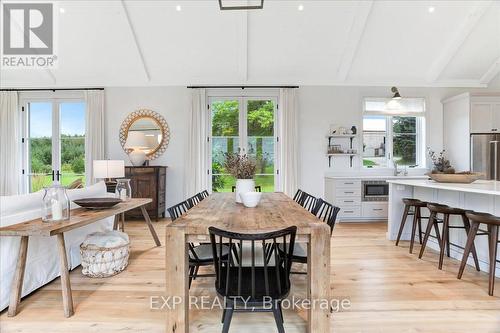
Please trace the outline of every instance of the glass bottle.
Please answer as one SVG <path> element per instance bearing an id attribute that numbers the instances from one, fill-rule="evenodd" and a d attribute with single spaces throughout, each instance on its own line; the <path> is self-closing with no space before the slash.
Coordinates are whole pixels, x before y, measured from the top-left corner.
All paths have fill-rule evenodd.
<path id="1" fill-rule="evenodd" d="M 123 201 L 127 201 L 131 199 L 132 197 L 132 191 L 130 183 L 130 179 L 116 179 L 117 183 L 115 191 L 115 196 Z"/>
<path id="2" fill-rule="evenodd" d="M 58 183 L 56 181 L 52 186 L 44 188 L 44 195 L 42 201 L 42 222 L 55 222 L 60 221 L 69 220 L 70 216 L 70 201 L 67 195 L 66 188 Z"/>

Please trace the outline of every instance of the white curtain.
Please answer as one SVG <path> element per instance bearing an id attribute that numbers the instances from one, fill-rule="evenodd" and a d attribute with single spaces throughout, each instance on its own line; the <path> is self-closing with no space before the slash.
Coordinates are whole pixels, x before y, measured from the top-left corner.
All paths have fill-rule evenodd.
<path id="1" fill-rule="evenodd" d="M 297 89 L 293 88 L 282 88 L 280 91 L 280 100 L 279 104 L 281 109 L 282 124 L 281 133 L 281 139 L 282 145 L 281 149 L 282 153 L 281 158 L 281 164 L 282 188 L 283 192 L 289 196 L 293 196 L 297 190 L 298 184 L 298 122 Z"/>
<path id="2" fill-rule="evenodd" d="M 0 94 L 0 196 L 19 194 L 22 174 L 21 166 L 21 149 L 20 145 L 21 141 L 21 127 L 20 115 L 18 107 L 18 93 L 14 91 L 2 91 Z"/>
<path id="3" fill-rule="evenodd" d="M 186 161 L 185 190 L 185 197 L 191 196 L 203 190 L 208 190 L 208 177 L 207 172 L 208 168 L 207 163 L 208 156 L 207 151 L 207 128 L 208 114 L 206 97 L 206 93 L 205 89 L 191 89 L 191 104 L 188 118 L 189 122 L 188 135 L 188 143 Z"/>
<path id="4" fill-rule="evenodd" d="M 86 121 L 85 144 L 85 160 L 86 182 L 87 186 L 96 183 L 93 174 L 93 160 L 103 160 L 105 157 L 105 133 L 104 98 L 104 90 L 91 90 L 85 91 L 86 111 Z"/>

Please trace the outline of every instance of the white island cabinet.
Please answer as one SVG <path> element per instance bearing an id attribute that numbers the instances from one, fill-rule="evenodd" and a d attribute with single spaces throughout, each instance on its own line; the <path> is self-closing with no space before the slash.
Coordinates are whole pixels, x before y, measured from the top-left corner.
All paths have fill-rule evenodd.
<path id="1" fill-rule="evenodd" d="M 454 184 L 438 183 L 431 180 L 409 180 L 398 179 L 387 181 L 389 185 L 389 211 L 387 239 L 396 240 L 403 214 L 404 206 L 402 198 L 413 198 L 425 201 L 448 205 L 453 207 L 489 213 L 500 217 L 500 182 L 494 181 L 479 180 L 471 184 Z M 488 271 L 489 261 L 487 236 L 477 236 L 475 242 L 479 257 L 481 270 Z M 463 247 L 466 241 L 466 232 L 462 229 L 450 229 L 450 242 Z M 402 235 L 402 240 L 410 240 L 412 217 L 409 217 Z M 451 246 L 451 257 L 460 260 L 462 259 L 463 250 L 455 246 Z M 439 251 L 439 246 L 434 238 L 429 238 L 428 247 Z M 450 221 L 450 225 L 463 225 L 461 218 L 453 217 Z M 424 209 L 422 216 L 429 216 L 428 210 Z M 500 276 L 500 267 L 497 267 L 496 276 Z M 427 220 L 423 219 L 424 231 Z M 473 261 L 469 259 L 469 265 Z"/>

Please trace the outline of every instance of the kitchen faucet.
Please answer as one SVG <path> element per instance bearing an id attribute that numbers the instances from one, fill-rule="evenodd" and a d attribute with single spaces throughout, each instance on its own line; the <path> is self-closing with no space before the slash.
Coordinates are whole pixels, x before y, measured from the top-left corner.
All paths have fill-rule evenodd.
<path id="1" fill-rule="evenodd" d="M 393 159 L 394 171 L 394 176 L 398 176 L 402 174 L 403 176 L 407 176 L 408 175 L 408 171 L 407 170 L 405 165 L 404 170 L 400 170 L 398 169 L 398 165 L 396 161 L 394 160 Z"/>

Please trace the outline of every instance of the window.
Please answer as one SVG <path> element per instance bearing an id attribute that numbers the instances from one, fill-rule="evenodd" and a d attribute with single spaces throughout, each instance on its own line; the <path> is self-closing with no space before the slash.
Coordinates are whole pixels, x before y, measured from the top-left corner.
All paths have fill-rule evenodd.
<path id="1" fill-rule="evenodd" d="M 211 184 L 213 192 L 231 192 L 236 180 L 224 170 L 224 154 L 228 152 L 239 153 L 245 153 L 255 159 L 257 163 L 255 182 L 257 186 L 261 186 L 262 192 L 273 192 L 278 189 L 277 164 L 277 138 L 276 134 L 277 122 L 277 98 L 273 97 L 213 97 L 209 99 L 211 138 L 209 138 L 210 144 Z"/>
<path id="2" fill-rule="evenodd" d="M 57 180 L 63 185 L 67 185 L 80 178 L 85 184 L 85 103 L 80 99 L 69 99 L 37 98 L 35 99 L 27 99 L 22 102 L 24 121 L 23 150 L 24 158 L 23 169 L 25 190 L 29 192 L 35 192 Z"/>
<path id="3" fill-rule="evenodd" d="M 414 98 L 397 100 L 387 99 L 375 99 L 365 99 L 365 107 L 363 121 L 363 165 L 370 168 L 375 167 L 392 167 L 393 162 L 403 166 L 416 167 L 425 165 L 424 121 L 425 103 L 423 99 Z"/>

